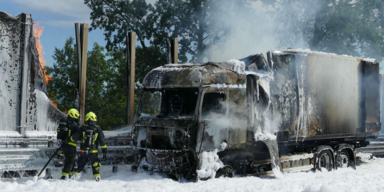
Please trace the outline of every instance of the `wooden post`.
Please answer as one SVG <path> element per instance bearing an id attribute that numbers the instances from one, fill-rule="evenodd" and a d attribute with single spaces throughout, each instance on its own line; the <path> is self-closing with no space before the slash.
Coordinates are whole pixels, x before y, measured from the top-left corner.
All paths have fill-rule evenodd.
<path id="1" fill-rule="evenodd" d="M 84 23 L 86 24 L 81 24 L 82 37 L 81 40 L 82 47 L 81 52 L 81 84 L 80 95 L 81 99 L 80 104 L 80 123 L 81 125 L 84 124 L 85 108 L 85 102 L 86 86 L 86 82 L 87 62 L 87 55 L 88 35 L 88 28 L 89 28 L 88 24 Z"/>
<path id="2" fill-rule="evenodd" d="M 77 92 L 75 97 L 76 97 L 75 103 L 76 107 L 76 109 L 80 111 L 80 96 L 81 78 L 81 65 L 82 59 L 81 61 L 82 55 L 81 46 L 82 48 L 81 41 L 81 35 L 79 23 L 75 23 L 75 30 L 76 42 L 77 60 L 77 67 L 78 77 L 77 88 L 76 92 Z"/>
<path id="3" fill-rule="evenodd" d="M 130 55 L 130 36 L 128 32 L 126 35 L 126 78 L 127 92 L 126 103 L 126 115 L 127 125 L 130 125 L 130 74 L 130 62 L 131 64 Z"/>
<path id="4" fill-rule="evenodd" d="M 171 45 L 171 49 L 172 51 L 171 50 L 172 63 L 177 64 L 178 64 L 178 40 L 176 37 L 174 40 L 173 38 Z"/>
<path id="5" fill-rule="evenodd" d="M 128 85 L 127 92 L 128 90 L 127 97 L 127 122 L 128 126 L 133 124 L 135 114 L 134 113 L 134 96 L 135 90 L 134 92 L 135 86 L 135 58 L 136 38 L 136 33 L 134 32 L 130 32 L 127 36 L 126 46 L 127 48 L 127 87 Z"/>

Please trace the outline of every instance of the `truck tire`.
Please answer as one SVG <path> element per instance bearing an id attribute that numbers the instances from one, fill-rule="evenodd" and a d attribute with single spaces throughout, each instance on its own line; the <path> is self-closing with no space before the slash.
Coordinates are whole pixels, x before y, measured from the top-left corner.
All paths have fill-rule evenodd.
<path id="1" fill-rule="evenodd" d="M 338 165 L 338 167 L 343 168 L 349 167 L 350 165 L 350 159 L 349 154 L 347 150 L 343 149 L 340 153 L 337 161 Z"/>
<path id="2" fill-rule="evenodd" d="M 332 153 L 328 150 L 324 150 L 319 153 L 317 163 L 316 168 L 321 171 L 322 169 L 323 168 L 327 170 L 327 171 L 331 171 L 333 167 L 333 160 Z"/>
<path id="3" fill-rule="evenodd" d="M 215 178 L 218 178 L 222 176 L 231 178 L 235 176 L 235 172 L 231 166 L 227 165 L 223 167 L 216 171 L 216 175 Z"/>

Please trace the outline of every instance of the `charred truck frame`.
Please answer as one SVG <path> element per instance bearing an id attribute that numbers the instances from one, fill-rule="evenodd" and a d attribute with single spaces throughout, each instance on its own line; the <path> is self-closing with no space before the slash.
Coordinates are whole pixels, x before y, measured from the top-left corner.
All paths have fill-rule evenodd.
<path id="1" fill-rule="evenodd" d="M 377 138 L 380 129 L 379 64 L 374 60 L 309 51 L 288 49 L 267 52 L 267 60 L 261 55 L 253 55 L 241 60 L 231 60 L 227 62 L 210 62 L 202 64 L 168 64 L 154 69 L 148 73 L 143 82 L 143 88 L 134 125 L 132 138 L 136 148 L 133 169 L 141 168 L 145 170 L 166 173 L 177 177 L 205 179 L 222 176 L 232 176 L 236 174 L 249 175 L 278 174 L 282 171 L 294 170 L 297 164 L 319 169 L 323 168 L 330 169 L 349 166 L 354 167 L 355 157 L 355 149 L 370 144 L 366 139 Z"/>

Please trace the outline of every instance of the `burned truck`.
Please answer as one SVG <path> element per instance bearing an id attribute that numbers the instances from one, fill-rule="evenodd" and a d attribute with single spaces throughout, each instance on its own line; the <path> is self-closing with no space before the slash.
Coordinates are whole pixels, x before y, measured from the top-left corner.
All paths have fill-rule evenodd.
<path id="1" fill-rule="evenodd" d="M 216 62 L 185 64 L 168 64 L 154 69 L 148 73 L 143 82 L 143 90 L 141 94 L 132 134 L 136 160 L 132 168 L 164 173 L 177 177 L 205 179 L 223 176 L 273 174 L 277 176 L 283 172 L 291 170 L 299 165 L 319 169 L 332 169 L 342 167 L 354 166 L 356 148 L 368 145 L 367 139 L 376 138 L 380 129 L 379 86 L 379 66 L 375 60 L 303 50 L 269 50 L 266 60 L 262 54 L 250 56 L 241 60 L 232 60 L 225 62 Z"/>

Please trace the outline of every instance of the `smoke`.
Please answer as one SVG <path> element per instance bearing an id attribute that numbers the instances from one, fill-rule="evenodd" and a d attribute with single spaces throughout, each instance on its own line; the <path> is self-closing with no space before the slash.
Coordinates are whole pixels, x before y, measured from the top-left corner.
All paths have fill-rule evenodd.
<path id="1" fill-rule="evenodd" d="M 221 6 L 223 11 L 213 12 L 215 25 L 208 24 L 208 28 L 211 27 L 213 32 L 218 25 L 222 26 L 222 35 L 220 39 L 212 39 L 211 43 L 214 45 L 213 51 L 210 49 L 206 50 L 213 53 L 213 61 L 224 61 L 233 58 L 243 58 L 252 54 L 265 53 L 269 50 L 274 49 L 298 48 L 331 53 L 351 55 L 359 57 L 369 57 L 379 59 L 383 59 L 383 54 L 379 43 L 384 38 L 380 35 L 381 31 L 381 25 L 378 21 L 377 10 L 380 9 L 380 5 L 364 6 L 363 2 L 357 1 L 336 1 L 332 3 L 328 3 L 324 1 L 306 0 L 278 0 L 272 1 L 258 0 L 254 1 L 250 0 L 222 0 L 214 6 Z M 362 11 L 360 16 L 354 13 Z"/>
<path id="2" fill-rule="evenodd" d="M 211 93 L 205 94 L 203 103 L 202 112 L 202 120 L 208 123 L 208 129 L 205 129 L 205 131 L 208 135 L 212 136 L 214 146 L 218 147 L 223 148 L 223 142 L 236 142 L 240 141 L 239 138 L 245 138 L 245 135 L 247 127 L 247 112 L 246 108 L 245 97 L 244 96 L 243 101 L 236 104 L 233 102 L 234 98 L 230 99 L 225 99 L 230 95 L 227 95 L 223 92 L 217 93 Z M 236 140 L 231 140 L 230 138 L 234 138 Z"/>
<path id="3" fill-rule="evenodd" d="M 267 1 L 255 1 L 245 5 L 242 1 L 222 0 L 220 5 L 227 13 L 224 20 L 222 19 L 223 15 L 217 14 L 216 22 L 222 24 L 229 33 L 222 37 L 221 41 L 211 41 L 215 46 L 213 61 L 223 61 L 233 58 L 242 58 L 252 54 L 265 53 L 269 50 L 276 49 L 297 48 L 306 49 L 310 48 L 314 50 L 359 56 L 366 56 L 363 50 L 355 49 L 361 47 L 361 40 L 357 39 L 358 35 L 352 35 L 351 46 L 345 46 L 344 42 L 339 42 L 351 31 L 345 31 L 345 26 L 332 27 L 324 28 L 322 24 L 337 24 L 337 22 L 333 23 L 325 19 L 331 19 L 340 20 L 337 14 L 347 17 L 348 22 L 356 16 L 341 12 L 337 12 L 336 8 L 342 8 L 341 3 L 329 4 L 320 1 L 308 0 L 284 0 L 270 1 L 270 4 L 266 4 Z M 282 113 L 275 113 L 271 115 L 258 111 L 256 118 L 259 122 L 255 121 L 255 130 L 259 130 L 273 133 L 277 128 L 281 127 L 280 122 L 285 122 L 288 118 L 281 115 L 289 113 L 289 110 Z M 310 106 L 304 106 L 305 100 L 300 100 L 299 107 L 298 121 L 294 131 L 298 132 L 302 130 L 300 134 L 304 135 L 311 134 L 302 129 L 307 127 L 306 123 L 310 114 L 304 114 L 306 107 L 311 108 L 313 100 L 308 101 Z M 300 75 L 299 78 L 300 87 L 304 87 L 304 73 L 298 71 Z M 314 36 L 321 34 L 320 29 L 328 29 L 321 38 Z M 327 77 L 327 69 L 332 68 L 332 65 L 317 73 L 325 73 Z M 226 123 L 227 119 L 215 118 L 221 123 Z M 345 88 L 339 88 L 333 92 L 338 92 L 349 86 L 341 84 Z M 300 88 L 298 97 L 303 96 L 304 90 Z M 353 5 L 347 4 L 348 9 L 352 10 Z M 333 75 L 340 76 L 343 70 Z M 287 110 L 292 106 L 287 106 Z M 278 70 L 274 73 L 280 73 Z"/>
<path id="4" fill-rule="evenodd" d="M 228 99 L 224 96 L 219 97 L 215 95 L 214 100 L 204 100 L 202 114 L 202 119 L 208 121 L 209 125 L 212 129 L 209 129 L 209 135 L 215 135 L 226 134 L 221 130 L 229 129 L 233 135 L 228 135 L 229 138 L 236 134 L 239 139 L 242 133 L 245 134 L 249 125 L 251 130 L 255 135 L 255 140 L 272 140 L 277 138 L 273 134 L 277 131 L 280 126 L 281 120 L 280 114 L 272 115 L 272 105 L 271 107 L 268 93 L 269 93 L 269 86 L 260 87 L 260 79 L 253 95 L 255 103 L 250 106 L 254 109 L 250 111 L 247 107 L 247 101 L 245 93 L 245 89 L 231 90 L 234 92 L 227 95 Z M 263 79 L 264 83 L 269 85 L 270 78 Z M 214 137 L 214 142 L 217 144 L 222 140 L 215 140 L 216 139 L 221 137 Z M 249 117 L 249 112 L 252 111 L 253 117 Z M 220 95 L 225 95 L 225 93 L 220 93 Z M 247 124 L 249 121 L 252 125 Z M 205 97 L 211 97 L 206 95 Z"/>
<path id="5" fill-rule="evenodd" d="M 213 42 L 214 46 L 213 61 L 221 61 L 233 58 L 242 58 L 252 54 L 265 53 L 269 50 L 274 49 L 279 49 L 291 47 L 294 48 L 308 48 L 300 32 L 298 34 L 298 29 L 287 24 L 284 15 L 290 15 L 291 13 L 281 11 L 282 7 L 276 7 L 269 4 L 263 4 L 263 2 L 259 0 L 251 3 L 246 6 L 244 4 L 229 0 L 227 1 L 219 1 L 221 2 L 220 6 L 231 8 L 227 16 L 224 24 L 229 32 L 227 36 L 223 37 L 223 40 L 218 42 Z M 298 14 L 298 11 L 294 9 L 290 12 Z M 222 22 L 218 17 L 217 21 Z"/>

